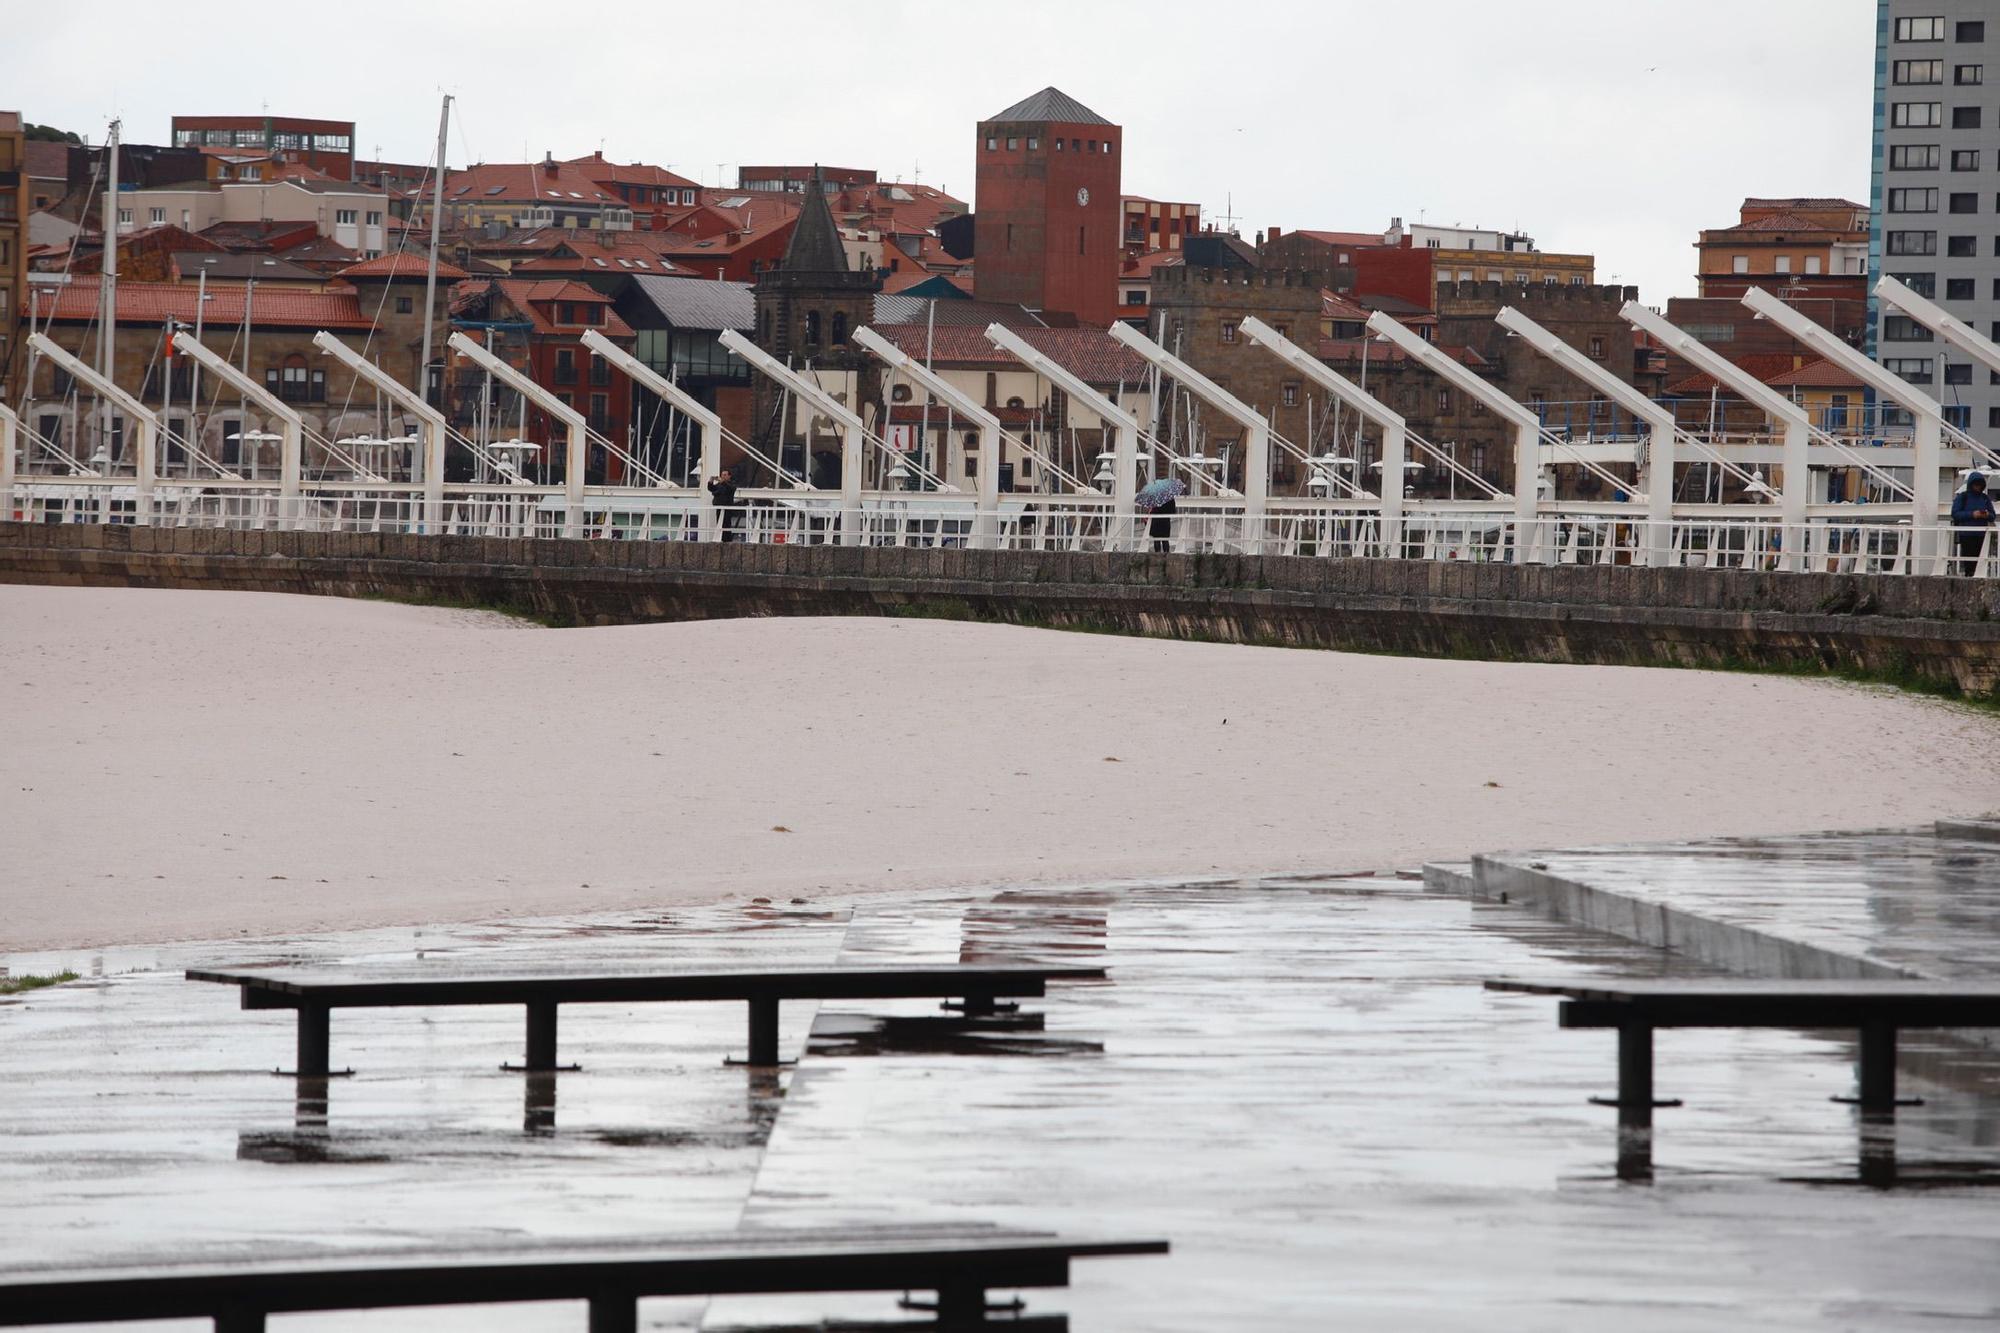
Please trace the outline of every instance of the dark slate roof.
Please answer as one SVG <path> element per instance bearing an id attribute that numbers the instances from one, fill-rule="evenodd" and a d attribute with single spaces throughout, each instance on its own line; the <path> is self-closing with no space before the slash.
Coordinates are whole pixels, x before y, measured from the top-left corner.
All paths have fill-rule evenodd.
<path id="1" fill-rule="evenodd" d="M 930 306 L 936 306 L 934 323 L 938 326 L 972 326 L 982 329 L 996 322 L 1009 329 L 1043 328 L 1045 322 L 1020 305 L 969 299 L 943 299 L 935 301 L 901 292 L 897 294 L 878 294 L 875 298 L 873 321 L 875 325 L 913 325 L 921 327 L 932 321 Z"/>
<path id="2" fill-rule="evenodd" d="M 325 275 L 286 260 L 257 253 L 201 252 L 176 251 L 172 256 L 173 266 L 183 279 L 191 281 L 203 271 L 211 278 L 235 281 L 251 279 L 285 281 L 325 282 Z"/>
<path id="3" fill-rule="evenodd" d="M 751 284 L 686 277 L 634 276 L 633 289 L 675 329 L 720 331 L 725 328 L 748 332 L 756 322 Z"/>
<path id="4" fill-rule="evenodd" d="M 1048 122 L 1108 125 L 1112 123 L 1068 95 L 1051 86 L 986 119 L 992 122 Z"/>
<path id="5" fill-rule="evenodd" d="M 798 219 L 781 265 L 783 271 L 793 273 L 847 273 L 850 268 L 838 228 L 816 174 L 813 187 L 808 190 Z"/>

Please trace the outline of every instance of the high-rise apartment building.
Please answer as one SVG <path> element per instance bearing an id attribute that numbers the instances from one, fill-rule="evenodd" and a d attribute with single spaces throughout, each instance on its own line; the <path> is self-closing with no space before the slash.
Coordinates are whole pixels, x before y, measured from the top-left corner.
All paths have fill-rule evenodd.
<path id="1" fill-rule="evenodd" d="M 1994 66 L 1996 91 L 2000 91 L 2000 44 L 2000 8 L 1991 0 L 1879 0 L 1869 252 L 1870 290 L 1881 273 L 1896 277 L 1984 333 L 2000 337 L 2000 96 L 1988 92 L 1987 67 Z M 1932 337 L 1926 329 L 1876 303 L 1869 325 L 1869 352 L 1882 364 L 1941 399 L 1952 419 L 1989 444 L 2000 444 L 2000 387 L 1984 369 Z"/>

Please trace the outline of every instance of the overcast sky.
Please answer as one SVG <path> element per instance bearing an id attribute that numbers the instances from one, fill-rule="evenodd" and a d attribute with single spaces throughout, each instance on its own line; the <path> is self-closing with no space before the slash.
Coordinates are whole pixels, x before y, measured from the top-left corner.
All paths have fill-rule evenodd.
<path id="1" fill-rule="evenodd" d="M 451 164 L 588 153 L 660 163 L 710 184 L 742 162 L 824 162 L 924 180 L 971 199 L 976 121 L 1051 83 L 1124 127 L 1126 191 L 1201 205 L 1212 220 L 1231 209 L 1245 238 L 1264 227 L 1380 230 L 1393 217 L 1527 230 L 1543 249 L 1595 253 L 1600 280 L 1637 284 L 1648 303 L 1692 292 L 1696 232 L 1730 223 L 1743 196 L 1840 195 L 1867 203 L 1874 0 L 1269 0 L 1227 7 L 1208 0 L 906 0 L 551 6 L 544 0 L 485 0 L 477 5 L 350 0 L 288 12 L 207 1 L 101 0 L 91 5 L 44 6 L 14 31 L 2 104 L 98 142 L 110 115 L 122 115 L 130 142 L 167 142 L 171 114 L 269 113 L 354 119 L 361 155 L 422 163 L 434 150 L 438 92 L 455 95 Z"/>

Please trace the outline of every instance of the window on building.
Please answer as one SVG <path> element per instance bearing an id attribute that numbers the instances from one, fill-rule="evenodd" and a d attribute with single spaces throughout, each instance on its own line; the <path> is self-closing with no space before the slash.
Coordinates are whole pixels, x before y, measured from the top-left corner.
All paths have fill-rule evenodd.
<path id="1" fill-rule="evenodd" d="M 1059 152 L 1064 150 L 1064 141 L 1062 137 L 1058 136 L 1052 140 L 1052 146 L 1054 150 Z"/>
<path id="2" fill-rule="evenodd" d="M 1007 251 L 1011 252 L 1014 248 L 1013 244 L 1014 240 L 1014 226 L 1011 222 L 1006 224 L 1005 233 L 1005 247 Z"/>
<path id="3" fill-rule="evenodd" d="M 1942 103 L 1898 102 L 1891 105 L 1891 125 L 1898 128 L 1929 128 L 1941 126 L 1943 122 Z"/>
<path id="4" fill-rule="evenodd" d="M 121 226 L 126 226 L 132 224 L 133 220 L 133 210 L 129 209 L 118 209 L 118 221 Z"/>
<path id="5" fill-rule="evenodd" d="M 1945 367 L 1943 383 L 1948 386 L 1971 386 L 1973 367 L 1969 364 L 1949 364 Z"/>
<path id="6" fill-rule="evenodd" d="M 1941 150 L 1940 145 L 1901 145 L 1891 148 L 1889 167 L 1893 170 L 1930 170 L 1939 167 Z"/>
<path id="7" fill-rule="evenodd" d="M 1805 272 L 1809 275 L 1819 275 L 1822 271 L 1822 260 L 1820 256 L 1815 255 L 1805 257 Z"/>
<path id="8" fill-rule="evenodd" d="M 1737 255 L 1732 258 L 1732 272 L 1736 274 L 1747 274 L 1749 270 L 1749 257 L 1745 255 Z"/>
<path id="9" fill-rule="evenodd" d="M 355 225 L 358 221 L 358 210 L 350 209 L 338 209 L 336 213 L 336 225 Z"/>
<path id="10" fill-rule="evenodd" d="M 2000 428 L 2000 406 L 1995 406 L 1988 409 L 1988 428 Z"/>
<path id="11" fill-rule="evenodd" d="M 1979 129 L 1982 122 L 1982 108 L 1977 106 L 1963 106 L 1953 108 L 1952 125 L 1953 129 Z"/>
<path id="12" fill-rule="evenodd" d="M 1971 406 L 1963 404 L 1945 405 L 1942 414 L 1946 425 L 1961 430 L 1969 429 L 1971 418 Z"/>
<path id="13" fill-rule="evenodd" d="M 815 347 L 819 345 L 821 334 L 821 316 L 819 311 L 810 311 L 806 313 L 805 324 L 805 342 L 807 346 Z"/>
<path id="14" fill-rule="evenodd" d="M 1955 67 L 1954 76 L 1954 83 L 1959 86 L 1966 86 L 1983 85 L 1983 65 L 1960 65 Z"/>
<path id="15" fill-rule="evenodd" d="M 589 382 L 595 386 L 608 386 L 611 380 L 610 363 L 601 356 L 593 356 L 590 360 Z"/>
<path id="16" fill-rule="evenodd" d="M 1941 15 L 1917 18 L 1900 18 L 1895 21 L 1894 39 L 1899 42 L 1919 42 L 1944 41 L 1946 33 L 1945 20 Z"/>
<path id="17" fill-rule="evenodd" d="M 559 348 L 555 350 L 554 369 L 554 379 L 557 384 L 572 385 L 577 382 L 576 354 L 573 348 Z"/>
<path id="18" fill-rule="evenodd" d="M 1605 340 L 1602 335 L 1593 335 L 1588 338 L 1587 349 L 1587 355 L 1594 360 L 1604 360 L 1606 351 Z"/>
<path id="19" fill-rule="evenodd" d="M 1888 190 L 1888 211 L 1892 213 L 1933 213 L 1937 211 L 1939 191 L 1934 188 L 1902 188 Z"/>
<path id="20" fill-rule="evenodd" d="M 1789 274 L 1792 270 L 1792 257 L 1780 255 L 1774 259 L 1774 272 L 1780 274 Z"/>
<path id="21" fill-rule="evenodd" d="M 412 314 L 414 309 L 414 298 L 410 296 L 398 296 L 396 300 L 396 314 Z"/>
<path id="22" fill-rule="evenodd" d="M 366 216 L 366 223 L 370 226 L 382 226 L 384 214 L 380 211 L 376 211 L 370 210 Z"/>
<path id="23" fill-rule="evenodd" d="M 1897 85 L 1927 85 L 1943 83 L 1945 61 L 1937 59 L 1924 60 L 1899 60 L 1892 63 L 1892 82 Z"/>
<path id="24" fill-rule="evenodd" d="M 1225 344 L 1233 344 L 1237 342 L 1239 326 L 1238 321 L 1223 321 L 1220 327 L 1221 341 Z"/>
<path id="25" fill-rule="evenodd" d="M 1286 381 L 1281 386 L 1281 397 L 1282 405 L 1288 407 L 1295 407 L 1299 404 L 1301 385 L 1296 381 Z"/>
<path id="26" fill-rule="evenodd" d="M 1884 341 L 1899 342 L 1930 342 L 1933 336 L 1929 330 L 1907 315 L 1888 315 L 1883 319 L 1882 334 Z"/>
<path id="27" fill-rule="evenodd" d="M 1027 140 L 1027 147 L 1029 151 L 1036 151 L 1039 147 L 1039 141 L 1037 136 L 1029 136 Z"/>
<path id="28" fill-rule="evenodd" d="M 1977 214 L 1977 195 L 1971 192 L 1951 193 L 1948 203 L 1949 212 L 1956 214 Z"/>
<path id="29" fill-rule="evenodd" d="M 1961 43 L 1983 43 L 1985 26 L 1984 21 L 1961 21 L 1956 24 L 1956 40 Z"/>
<path id="30" fill-rule="evenodd" d="M 1086 228 L 1080 225 L 1077 230 L 1077 253 L 1081 256 L 1086 254 Z"/>
<path id="31" fill-rule="evenodd" d="M 1968 172 L 1980 170 L 1980 155 L 1978 150 L 1954 150 L 1951 156 L 1950 169 L 1954 172 Z"/>
<path id="32" fill-rule="evenodd" d="M 848 316 L 843 312 L 837 312 L 832 316 L 831 327 L 832 343 L 838 346 L 847 344 L 848 338 Z"/>
<path id="33" fill-rule="evenodd" d="M 1933 255 L 1937 253 L 1937 233 L 1933 231 L 1891 231 L 1886 234 L 1886 252 L 1891 255 Z"/>
<path id="34" fill-rule="evenodd" d="M 1933 379 L 1933 365 L 1930 358 L 1885 358 L 1882 363 L 1885 369 L 1912 384 L 1930 384 Z"/>
<path id="35" fill-rule="evenodd" d="M 1977 253 L 1976 236 L 1950 236 L 1947 241 L 1947 257 L 1975 257 Z"/>
<path id="36" fill-rule="evenodd" d="M 1452 395 L 1449 389 L 1439 389 L 1436 396 L 1436 411 L 1439 416 L 1446 416 L 1450 414 L 1452 409 Z"/>
<path id="37" fill-rule="evenodd" d="M 1006 141 L 1006 147 L 1009 152 L 1017 151 L 1019 147 L 1019 139 L 1016 137 L 1008 137 Z"/>
<path id="38" fill-rule="evenodd" d="M 995 151 L 997 148 L 997 137 L 989 136 L 986 140 L 986 147 L 987 151 Z"/>

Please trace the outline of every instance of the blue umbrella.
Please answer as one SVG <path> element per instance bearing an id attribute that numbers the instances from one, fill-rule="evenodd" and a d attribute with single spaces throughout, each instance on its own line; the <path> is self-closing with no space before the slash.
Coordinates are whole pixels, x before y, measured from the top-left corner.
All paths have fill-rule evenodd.
<path id="1" fill-rule="evenodd" d="M 1169 502 L 1187 494 L 1189 489 L 1184 482 L 1175 478 L 1164 478 L 1153 481 L 1137 492 L 1134 498 L 1134 507 L 1141 512 L 1150 512 Z"/>

